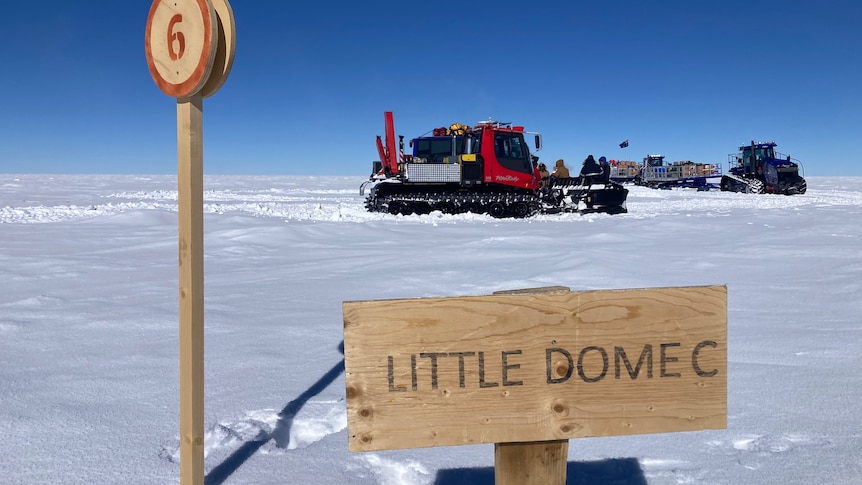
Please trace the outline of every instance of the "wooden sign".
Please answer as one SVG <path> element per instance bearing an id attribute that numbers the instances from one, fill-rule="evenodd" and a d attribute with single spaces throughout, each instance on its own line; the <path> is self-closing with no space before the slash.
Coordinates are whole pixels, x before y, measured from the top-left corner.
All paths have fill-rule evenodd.
<path id="1" fill-rule="evenodd" d="M 624 435 L 726 428 L 727 362 L 727 291 L 725 286 L 690 287 L 532 294 L 528 292 L 469 297 L 343 302 L 349 450 L 363 451 L 485 443 L 546 442 L 580 437 Z"/>
<path id="2" fill-rule="evenodd" d="M 216 14 L 217 38 L 216 50 L 210 75 L 201 89 L 201 93 L 204 98 L 211 96 L 223 86 L 232 68 L 236 47 L 235 21 L 232 9 L 227 0 L 210 0 Z"/>
<path id="3" fill-rule="evenodd" d="M 177 0 L 173 1 L 155 0 L 150 9 L 145 32 L 145 49 L 150 74 L 158 86 L 165 94 L 177 98 L 184 98 L 192 95 L 201 90 L 211 74 L 218 46 L 218 34 L 216 14 L 209 0 Z"/>

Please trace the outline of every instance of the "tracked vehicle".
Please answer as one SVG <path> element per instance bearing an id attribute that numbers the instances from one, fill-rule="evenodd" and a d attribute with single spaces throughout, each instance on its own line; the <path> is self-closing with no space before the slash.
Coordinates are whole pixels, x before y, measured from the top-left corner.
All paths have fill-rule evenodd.
<path id="1" fill-rule="evenodd" d="M 635 184 L 660 189 L 683 188 L 696 189 L 701 191 L 719 188 L 718 178 L 722 176 L 720 164 L 697 163 L 690 161 L 678 161 L 671 163 L 665 161 L 665 156 L 658 154 L 648 154 L 644 159 L 639 173 L 635 178 Z"/>
<path id="2" fill-rule="evenodd" d="M 752 141 L 750 145 L 741 146 L 738 153 L 729 155 L 730 171 L 721 177 L 720 188 L 724 191 L 755 193 L 760 194 L 765 193 L 791 195 L 805 193 L 807 189 L 807 183 L 799 171 L 801 163 L 787 155 L 781 154 L 774 150 L 777 145 L 774 141 L 766 142 L 756 142 Z"/>
<path id="3" fill-rule="evenodd" d="M 595 211 L 614 213 L 625 212 L 625 202 L 628 190 L 616 183 L 593 184 L 590 180 L 579 177 L 543 180 L 537 167 L 538 157 L 531 152 L 525 135 L 532 135 L 535 152 L 541 149 L 541 135 L 507 122 L 483 121 L 472 127 L 456 124 L 432 130 L 431 136 L 421 136 L 410 140 L 411 154 L 404 154 L 404 137 L 400 135 L 397 149 L 392 112 L 384 112 L 385 140 L 378 136 L 376 142 L 380 160 L 372 163 L 372 175 L 360 188 L 360 196 L 368 192 L 365 202 L 368 211 L 396 214 L 420 214 L 438 210 L 444 213 L 486 213 L 494 217 L 527 217 L 540 213 Z"/>

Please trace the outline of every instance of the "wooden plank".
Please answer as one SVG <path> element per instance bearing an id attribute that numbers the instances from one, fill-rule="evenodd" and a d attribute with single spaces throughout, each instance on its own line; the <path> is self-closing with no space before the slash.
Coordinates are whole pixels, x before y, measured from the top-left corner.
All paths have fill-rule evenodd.
<path id="1" fill-rule="evenodd" d="M 236 49 L 236 31 L 235 20 L 232 8 L 227 0 L 210 0 L 215 14 L 214 18 L 217 29 L 216 41 L 217 45 L 213 61 L 212 71 L 200 92 L 204 98 L 210 97 L 222 87 L 231 71 Z"/>
<path id="2" fill-rule="evenodd" d="M 360 451 L 468 444 L 550 441 L 586 437 L 726 428 L 727 289 L 723 286 L 495 295 L 465 297 L 343 302 L 349 450 Z"/>
<path id="3" fill-rule="evenodd" d="M 179 286 L 180 394 L 180 476 L 182 484 L 199 485 L 204 484 L 204 418 L 204 323 L 203 172 L 202 96 L 198 93 L 177 103 L 178 165 Z"/>
<path id="4" fill-rule="evenodd" d="M 495 485 L 565 485 L 566 481 L 568 446 L 568 440 L 525 443 L 501 443 L 495 444 Z"/>

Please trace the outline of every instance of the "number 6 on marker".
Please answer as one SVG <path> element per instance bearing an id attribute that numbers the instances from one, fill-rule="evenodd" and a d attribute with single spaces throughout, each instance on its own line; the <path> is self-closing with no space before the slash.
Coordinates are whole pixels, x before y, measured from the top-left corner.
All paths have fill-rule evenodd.
<path id="1" fill-rule="evenodd" d="M 235 24 L 228 0 L 153 0 L 148 16 L 144 39 L 147 64 L 152 78 L 162 92 L 179 100 L 200 93 L 205 98 L 216 92 L 223 84 L 231 68 L 235 51 Z"/>
<path id="2" fill-rule="evenodd" d="M 182 22 L 182 14 L 176 14 L 169 21 L 167 33 L 167 40 L 169 55 L 170 59 L 175 61 L 183 57 L 185 49 L 185 38 L 182 32 L 174 32 L 174 29 L 177 24 Z M 178 51 L 174 50 L 174 41 L 178 41 Z"/>

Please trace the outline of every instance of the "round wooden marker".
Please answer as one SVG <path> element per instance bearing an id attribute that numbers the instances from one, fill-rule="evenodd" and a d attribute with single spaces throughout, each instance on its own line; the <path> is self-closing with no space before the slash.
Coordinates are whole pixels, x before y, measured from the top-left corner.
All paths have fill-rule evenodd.
<path id="1" fill-rule="evenodd" d="M 236 28 L 232 8 L 227 0 L 211 0 L 217 18 L 218 36 L 216 53 L 211 74 L 200 92 L 204 98 L 209 97 L 222 87 L 232 67 L 236 48 Z"/>
<path id="2" fill-rule="evenodd" d="M 211 74 L 218 45 L 218 34 L 216 14 L 209 0 L 155 0 L 150 9 L 146 26 L 145 41 L 146 56 L 150 73 L 157 86 L 167 95 L 177 98 L 189 97 L 202 89 Z"/>

